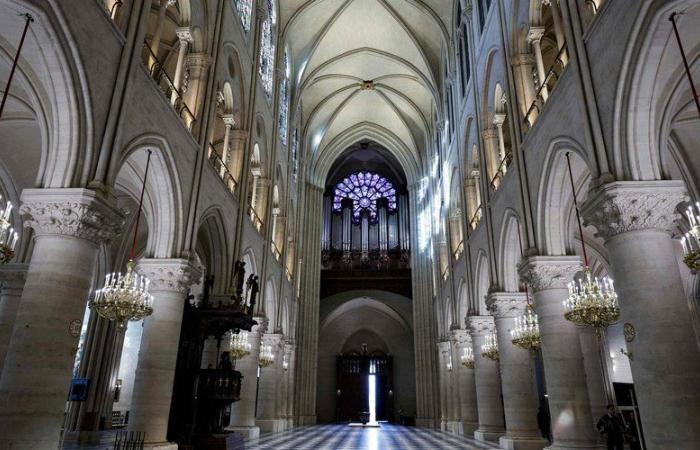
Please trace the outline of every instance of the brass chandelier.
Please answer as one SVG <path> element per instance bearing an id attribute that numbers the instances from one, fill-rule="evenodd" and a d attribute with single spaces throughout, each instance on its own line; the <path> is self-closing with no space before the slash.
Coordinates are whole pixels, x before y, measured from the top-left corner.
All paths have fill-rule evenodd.
<path id="1" fill-rule="evenodd" d="M 583 276 L 569 283 L 569 297 L 564 301 L 565 311 L 564 317 L 579 326 L 595 328 L 598 334 L 610 325 L 618 321 L 620 313 L 617 295 L 614 288 L 613 280 L 609 277 L 593 277 L 589 264 L 573 180 L 569 152 L 566 156 L 575 209 L 581 240 L 584 263 Z"/>
<path id="2" fill-rule="evenodd" d="M 486 336 L 486 342 L 482 346 L 482 357 L 490 359 L 494 361 L 499 361 L 499 353 L 497 337 L 495 333 L 491 333 Z"/>
<path id="3" fill-rule="evenodd" d="M 474 369 L 475 365 L 475 362 L 472 348 L 470 347 L 465 347 L 462 355 L 461 356 L 461 365 L 469 369 Z"/>
<path id="4" fill-rule="evenodd" d="M 539 327 L 538 316 L 535 312 L 529 296 L 528 287 L 526 283 L 525 288 L 525 292 L 527 304 L 527 308 L 525 314 L 515 319 L 515 328 L 510 330 L 511 336 L 511 342 L 515 345 L 523 349 L 535 352 L 540 348 L 541 340 Z M 519 224 L 517 228 L 518 234 L 518 240 L 522 259 L 523 257 L 523 251 L 520 227 Z"/>
<path id="5" fill-rule="evenodd" d="M 271 345 L 261 345 L 260 349 L 259 362 L 259 366 L 263 368 L 270 366 L 274 364 L 275 360 Z"/>
<path id="6" fill-rule="evenodd" d="M 0 212 L 0 264 L 7 264 L 14 256 L 14 252 L 15 246 L 18 240 L 18 233 L 14 231 L 10 224 L 11 214 L 13 207 L 12 203 L 8 201 L 5 206 Z M 2 198 L 0 195 L 0 201 Z"/>
<path id="7" fill-rule="evenodd" d="M 231 335 L 229 349 L 231 358 L 235 360 L 239 360 L 246 356 L 250 354 L 251 349 L 251 345 L 248 340 L 248 332 L 242 330 L 237 333 L 232 333 Z"/>
<path id="8" fill-rule="evenodd" d="M 119 328 L 123 330 L 127 325 L 129 321 L 139 321 L 153 313 L 153 297 L 149 292 L 150 279 L 135 272 L 135 264 L 134 260 L 136 247 L 138 230 L 152 151 L 149 149 L 134 230 L 134 234 L 126 273 L 111 273 L 106 275 L 104 287 L 96 291 L 94 297 L 89 303 L 90 308 L 95 310 L 102 317 L 116 322 Z"/>
<path id="9" fill-rule="evenodd" d="M 680 239 L 684 250 L 684 262 L 691 270 L 698 271 L 700 270 L 700 202 L 696 202 L 695 205 L 692 205 L 687 208 L 686 213 L 687 218 L 690 225 L 690 230 Z"/>
<path id="10" fill-rule="evenodd" d="M 512 342 L 515 345 L 526 350 L 535 351 L 540 348 L 541 340 L 537 313 L 533 311 L 532 305 L 528 304 L 525 314 L 515 319 L 515 328 L 510 330 Z"/>

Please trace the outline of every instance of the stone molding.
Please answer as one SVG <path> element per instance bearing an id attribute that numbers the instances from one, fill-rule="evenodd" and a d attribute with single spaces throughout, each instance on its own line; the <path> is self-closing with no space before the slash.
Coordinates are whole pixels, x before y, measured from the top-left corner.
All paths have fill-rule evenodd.
<path id="1" fill-rule="evenodd" d="M 472 336 L 477 335 L 485 335 L 496 332 L 494 316 L 469 316 L 468 319 L 469 328 L 471 332 Z"/>
<path id="2" fill-rule="evenodd" d="M 528 33 L 527 37 L 527 41 L 531 43 L 534 42 L 540 42 L 543 37 L 545 32 L 545 28 L 543 27 L 533 27 L 531 26 Z"/>
<path id="3" fill-rule="evenodd" d="M 490 312 L 493 314 L 496 319 L 507 318 L 513 318 L 521 316 L 526 312 L 527 306 L 527 297 L 525 293 L 521 292 L 494 292 L 487 295 L 486 304 Z"/>
<path id="4" fill-rule="evenodd" d="M 437 342 L 438 350 L 442 353 L 449 353 L 451 349 L 451 346 L 450 341 L 446 340 L 442 341 Z"/>
<path id="5" fill-rule="evenodd" d="M 485 128 L 481 133 L 482 137 L 485 140 L 491 140 L 498 139 L 498 135 L 497 130 L 495 127 Z"/>
<path id="6" fill-rule="evenodd" d="M 261 338 L 261 345 L 270 345 L 274 352 L 280 350 L 282 346 L 284 337 L 282 334 L 274 333 L 264 333 Z"/>
<path id="7" fill-rule="evenodd" d="M 514 55 L 511 59 L 511 64 L 514 66 L 529 65 L 531 66 L 535 64 L 535 60 L 533 55 L 529 53 L 519 53 L 521 54 Z"/>
<path id="8" fill-rule="evenodd" d="M 190 27 L 180 27 L 176 29 L 176 34 L 180 42 L 188 44 L 193 42 L 193 38 L 192 34 L 191 29 Z"/>
<path id="9" fill-rule="evenodd" d="M 534 256 L 526 259 L 519 265 L 518 270 L 521 278 L 531 287 L 533 292 L 537 292 L 550 289 L 567 289 L 568 283 L 573 280 L 575 274 L 583 269 L 580 257 L 576 256 Z"/>
<path id="10" fill-rule="evenodd" d="M 683 181 L 634 181 L 614 182 L 603 185 L 590 192 L 587 200 L 582 207 L 582 212 L 584 224 L 594 226 L 597 230 L 596 236 L 608 240 L 617 235 L 633 231 L 648 230 L 658 230 L 670 232 L 679 216 L 676 210 L 678 204 L 688 200 L 685 187 Z"/>
<path id="11" fill-rule="evenodd" d="M 0 289 L 22 289 L 26 280 L 29 264 L 11 263 L 5 265 L 0 268 Z"/>
<path id="12" fill-rule="evenodd" d="M 136 271 L 142 275 L 146 276 L 151 282 L 150 287 L 150 292 L 176 292 L 185 294 L 191 285 L 197 282 L 201 276 L 201 271 L 195 267 L 191 261 L 186 259 L 157 259 L 142 259 L 137 262 Z"/>
<path id="13" fill-rule="evenodd" d="M 24 189 L 21 198 L 22 204 L 19 209 L 20 213 L 24 218 L 23 226 L 32 228 L 37 236 L 69 236 L 87 240 L 96 244 L 108 243 L 121 232 L 125 222 L 125 215 L 94 191 L 80 188 L 58 188 L 56 189 Z"/>
<path id="14" fill-rule="evenodd" d="M 261 335 L 261 336 L 265 334 L 267 332 L 269 323 L 269 319 L 263 316 L 255 316 L 254 319 L 258 324 L 259 325 L 254 326 L 250 333 L 257 333 Z"/>
<path id="15" fill-rule="evenodd" d="M 468 330 L 464 329 L 455 329 L 450 332 L 451 335 L 450 338 L 454 346 L 461 350 L 461 349 L 472 346 L 472 339 L 470 334 Z"/>

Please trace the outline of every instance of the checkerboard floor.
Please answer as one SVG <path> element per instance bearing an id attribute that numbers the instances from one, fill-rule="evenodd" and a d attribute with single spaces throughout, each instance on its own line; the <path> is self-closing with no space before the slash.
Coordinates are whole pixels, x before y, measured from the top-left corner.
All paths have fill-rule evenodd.
<path id="1" fill-rule="evenodd" d="M 294 429 L 287 432 L 263 435 L 259 438 L 246 441 L 244 450 L 454 450 L 497 449 L 492 445 L 479 442 L 469 438 L 433 430 L 411 427 L 382 424 L 381 428 L 352 428 L 346 425 L 321 425 Z"/>

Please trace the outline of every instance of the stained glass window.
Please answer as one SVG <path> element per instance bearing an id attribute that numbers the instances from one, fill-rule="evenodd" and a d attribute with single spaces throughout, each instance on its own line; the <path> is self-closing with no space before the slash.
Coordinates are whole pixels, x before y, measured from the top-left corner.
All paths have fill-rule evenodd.
<path id="1" fill-rule="evenodd" d="M 263 87 L 269 99 L 272 93 L 274 77 L 275 43 L 273 33 L 274 26 L 276 22 L 276 14 L 274 0 L 267 0 L 268 16 L 262 25 L 262 29 L 259 71 Z"/>
<path id="2" fill-rule="evenodd" d="M 251 24 L 252 8 L 252 0 L 235 0 L 235 4 L 238 11 L 243 28 L 246 33 L 250 31 Z"/>
<path id="3" fill-rule="evenodd" d="M 288 124 L 289 96 L 289 81 L 288 74 L 289 66 L 288 53 L 285 51 L 283 60 L 284 76 L 280 86 L 280 95 L 279 99 L 280 103 L 279 110 L 279 125 L 278 125 L 280 141 L 283 145 L 287 145 Z"/>
<path id="4" fill-rule="evenodd" d="M 339 213 L 342 209 L 342 200 L 347 197 L 353 201 L 353 219 L 356 223 L 360 221 L 362 211 L 367 211 L 371 222 L 377 222 L 377 200 L 385 197 L 388 201 L 388 210 L 393 212 L 397 209 L 396 191 L 392 183 L 382 176 L 376 173 L 368 172 L 358 172 L 349 175 L 337 184 L 334 190 L 333 210 Z"/>

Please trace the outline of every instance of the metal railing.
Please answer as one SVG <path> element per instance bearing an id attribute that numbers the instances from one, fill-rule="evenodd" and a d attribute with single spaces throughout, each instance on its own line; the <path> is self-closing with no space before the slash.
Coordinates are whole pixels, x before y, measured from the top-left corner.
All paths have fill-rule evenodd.
<path id="1" fill-rule="evenodd" d="M 500 162 L 495 174 L 492 179 L 490 183 L 494 191 L 498 189 L 504 177 L 507 172 L 507 169 L 510 165 L 513 159 L 512 151 L 508 151 L 505 156 Z"/>
<path id="2" fill-rule="evenodd" d="M 464 240 L 462 240 L 457 246 L 457 247 L 453 253 L 455 260 L 459 260 L 464 252 Z"/>
<path id="3" fill-rule="evenodd" d="M 544 79 L 541 83 L 533 101 L 525 115 L 524 122 L 524 126 L 526 131 L 530 129 L 537 119 L 558 81 L 566 65 L 564 57 L 568 60 L 567 54 L 566 45 L 565 43 L 558 53 L 553 64 L 548 70 Z"/>
<path id="4" fill-rule="evenodd" d="M 277 261 L 280 261 L 281 257 L 281 252 L 276 245 L 274 241 L 272 242 L 271 243 L 271 250 Z"/>
<path id="5" fill-rule="evenodd" d="M 140 432 L 121 430 L 116 433 L 113 448 L 115 450 L 143 450 L 145 441 L 145 432 Z"/>
<path id="6" fill-rule="evenodd" d="M 154 80 L 169 102 L 171 102 L 173 107 L 183 121 L 188 130 L 191 130 L 195 120 L 195 116 L 185 102 L 181 91 L 175 87 L 175 83 L 166 71 L 163 65 L 154 54 L 147 41 L 144 41 L 144 46 L 151 61 L 146 63 L 150 76 Z"/>
<path id="7" fill-rule="evenodd" d="M 251 205 L 249 205 L 248 212 L 249 212 L 249 216 L 254 226 L 257 230 L 258 232 L 262 232 L 263 228 L 263 221 L 260 219 L 255 210 Z"/>
<path id="8" fill-rule="evenodd" d="M 237 183 L 233 176 L 230 172 L 228 168 L 219 155 L 214 146 L 211 144 L 209 144 L 208 159 L 210 163 L 228 189 L 232 194 L 235 194 Z"/>
<path id="9" fill-rule="evenodd" d="M 470 220 L 469 225 L 472 230 L 476 229 L 477 226 L 481 220 L 483 215 L 483 211 L 482 206 L 479 206 L 479 207 L 474 214 Z"/>

